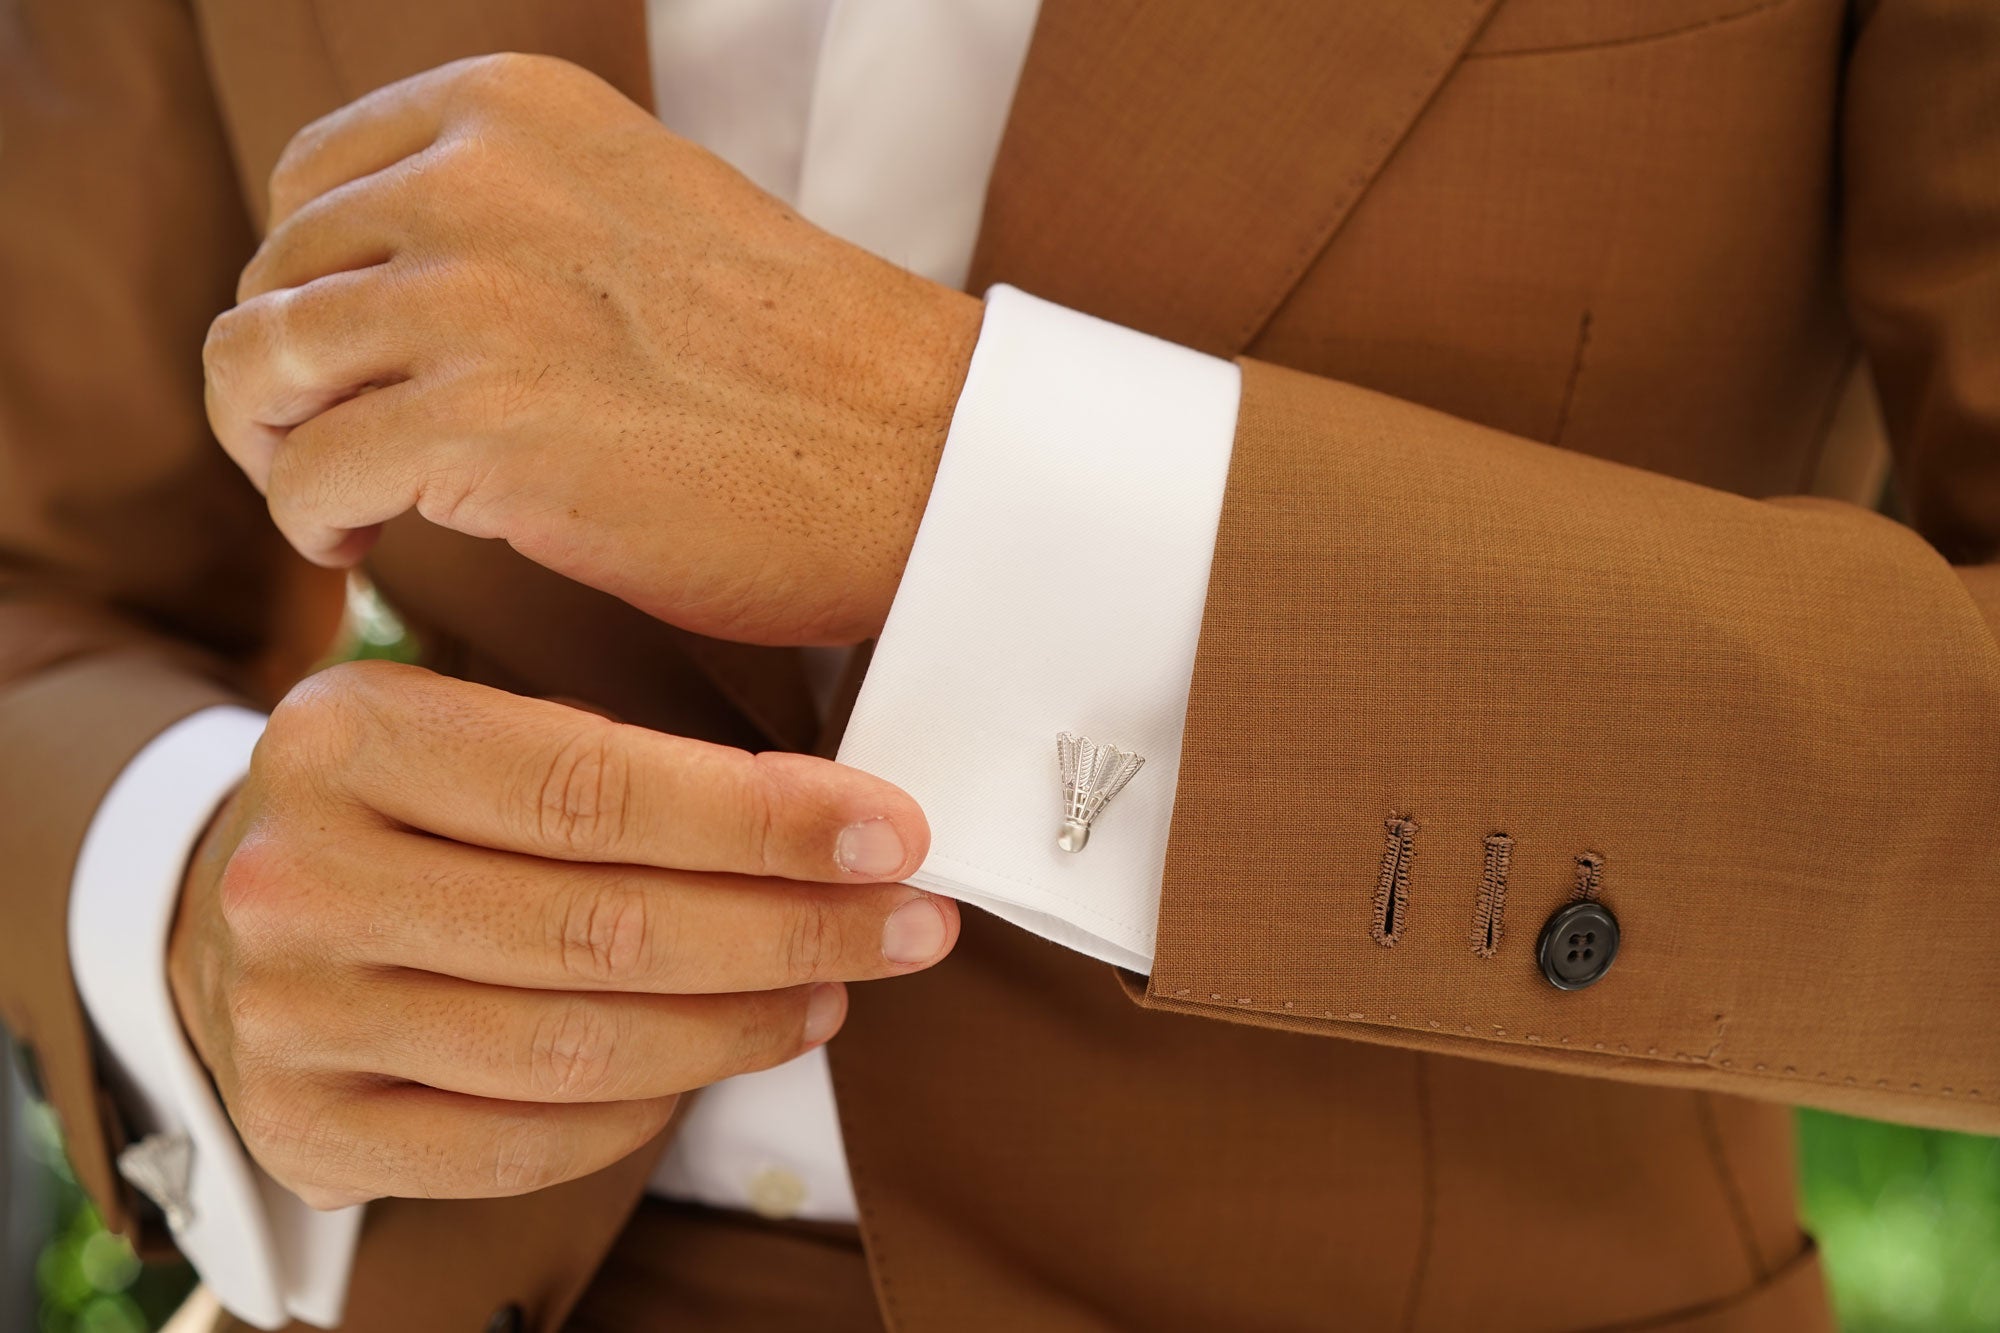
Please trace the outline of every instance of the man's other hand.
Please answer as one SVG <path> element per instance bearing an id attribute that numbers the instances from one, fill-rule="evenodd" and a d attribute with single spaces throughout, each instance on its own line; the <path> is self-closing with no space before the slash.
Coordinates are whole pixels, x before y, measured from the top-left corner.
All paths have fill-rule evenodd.
<path id="1" fill-rule="evenodd" d="M 901 270 L 823 232 L 584 70 L 552 58 L 511 55 L 464 60 L 381 89 L 303 129 L 286 150 L 271 179 L 270 235 L 241 278 L 238 306 L 215 321 L 205 351 L 211 422 L 224 445 L 268 498 L 277 525 L 309 559 L 340 566 L 360 559 L 381 523 L 409 510 L 469 535 L 504 539 L 533 560 L 697 633 L 752 642 L 837 645 L 879 632 L 913 543 L 981 319 L 979 301 Z"/>
<path id="2" fill-rule="evenodd" d="M 594 1171 L 633 1151 L 664 1127 L 680 1092 L 785 1061 L 829 1039 L 846 1016 L 845 983 L 915 972 L 943 958 L 958 936 L 956 905 L 896 883 L 923 861 L 929 833 L 916 803 L 890 784 L 822 759 L 745 752 L 620 725 L 590 713 L 386 663 L 337 667 L 304 681 L 273 714 L 245 784 L 219 815 L 191 865 L 170 949 L 169 976 L 182 1020 L 252 1154 L 277 1180 L 315 1206 L 333 1207 L 381 1196 L 481 1197 L 526 1192 Z"/>

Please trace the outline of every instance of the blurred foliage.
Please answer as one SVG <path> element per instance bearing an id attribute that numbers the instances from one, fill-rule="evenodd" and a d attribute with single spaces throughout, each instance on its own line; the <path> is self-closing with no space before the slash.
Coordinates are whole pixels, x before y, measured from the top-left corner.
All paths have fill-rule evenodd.
<path id="1" fill-rule="evenodd" d="M 38 1259 L 36 1274 L 40 1297 L 39 1333 L 145 1333 L 159 1327 L 181 1302 L 195 1279 L 186 1264 L 142 1264 L 123 1239 L 103 1229 L 96 1212 L 77 1185 L 63 1153 L 54 1116 L 45 1107 L 32 1107 L 28 1128 L 30 1154 L 50 1172 L 54 1183 L 50 1236 Z"/>
<path id="2" fill-rule="evenodd" d="M 384 660 L 413 663 L 420 659 L 421 644 L 362 574 L 350 573 L 347 585 L 346 612 L 338 639 L 326 662 L 346 660 Z"/>
<path id="3" fill-rule="evenodd" d="M 1990 1333 L 2000 1329 L 2000 1139 L 1944 1133 L 1804 1111 L 1800 1116 L 1803 1214 L 1821 1243 L 1843 1329 L 1848 1333 Z"/>

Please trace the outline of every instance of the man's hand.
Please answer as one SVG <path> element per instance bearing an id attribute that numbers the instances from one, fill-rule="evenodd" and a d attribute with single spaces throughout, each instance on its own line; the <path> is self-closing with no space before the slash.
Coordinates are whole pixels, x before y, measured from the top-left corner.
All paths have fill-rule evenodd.
<path id="1" fill-rule="evenodd" d="M 340 666 L 307 680 L 274 712 L 246 783 L 219 816 L 192 864 L 170 948 L 169 975 L 180 1015 L 250 1151 L 277 1180 L 317 1207 L 387 1195 L 469 1197 L 521 1193 L 588 1173 L 630 1153 L 664 1126 L 679 1092 L 787 1060 L 830 1038 L 845 1018 L 845 982 L 913 973 L 945 956 L 958 934 L 956 905 L 893 882 L 920 865 L 929 837 L 921 812 L 905 793 L 864 773 L 801 755 L 747 753 L 616 724 L 589 713 L 388 664 Z"/>
<path id="2" fill-rule="evenodd" d="M 851 643 L 879 631 L 908 557 L 979 327 L 978 301 L 898 269 L 822 232 L 582 69 L 547 57 L 499 56 L 460 61 L 378 91 L 300 131 L 272 175 L 270 235 L 241 278 L 238 306 L 215 321 L 205 350 L 211 420 L 220 440 L 267 496 L 278 526 L 312 560 L 340 566 L 360 559 L 380 523 L 413 508 L 433 522 L 476 536 L 503 538 L 535 561 L 693 631 L 746 641 L 791 644 Z"/>

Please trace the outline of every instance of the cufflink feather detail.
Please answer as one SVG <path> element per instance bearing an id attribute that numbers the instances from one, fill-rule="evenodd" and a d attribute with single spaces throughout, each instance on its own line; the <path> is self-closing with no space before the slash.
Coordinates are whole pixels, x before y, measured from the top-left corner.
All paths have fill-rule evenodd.
<path id="1" fill-rule="evenodd" d="M 1136 775 L 1145 762 L 1143 756 L 1064 731 L 1057 738 L 1058 769 L 1066 803 L 1065 820 L 1056 841 L 1065 852 L 1078 853 L 1086 846 L 1093 822 L 1112 799 Z"/>
<path id="2" fill-rule="evenodd" d="M 193 1146 L 190 1136 L 183 1134 L 152 1134 L 122 1149 L 115 1163 L 121 1175 L 136 1189 L 159 1207 L 170 1230 L 179 1234 L 193 1221 L 191 1193 Z"/>

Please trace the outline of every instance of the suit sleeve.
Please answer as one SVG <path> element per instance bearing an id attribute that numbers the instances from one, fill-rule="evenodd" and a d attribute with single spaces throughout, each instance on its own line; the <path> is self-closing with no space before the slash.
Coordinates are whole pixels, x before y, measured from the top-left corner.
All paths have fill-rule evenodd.
<path id="1" fill-rule="evenodd" d="M 2000 6 L 1884 0 L 1857 28 L 1844 104 L 1844 275 L 1854 322 L 1881 390 L 1913 527 L 1837 502 L 1804 498 L 1756 501 L 1549 448 L 1343 384 L 1249 362 L 1192 688 L 1153 972 L 1132 990 L 1151 1007 L 1576 1073 L 1717 1090 L 1926 1124 L 2000 1133 L 2000 451 Z M 1623 949 L 1601 981 L 1576 992 L 1551 986 L 1536 962 L 1543 923 L 1577 896 L 1595 896 L 1621 923 Z"/>
<path id="2" fill-rule="evenodd" d="M 114 1226 L 130 1229 L 130 1201 L 110 1166 L 119 1141 L 67 964 L 66 903 L 77 851 L 98 801 L 127 760 L 173 721 L 211 704 L 266 697 L 337 604 L 284 556 L 259 501 L 210 438 L 203 412 L 200 350 L 208 321 L 231 300 L 235 275 L 254 243 L 215 114 L 191 14 L 169 0 L 32 1 L 0 11 L 0 285 L 8 312 L 0 324 L 0 848 L 5 848 L 6 929 L 0 932 L 0 1017 L 34 1055 L 65 1132 L 78 1177 Z"/>

